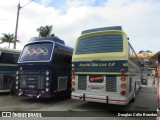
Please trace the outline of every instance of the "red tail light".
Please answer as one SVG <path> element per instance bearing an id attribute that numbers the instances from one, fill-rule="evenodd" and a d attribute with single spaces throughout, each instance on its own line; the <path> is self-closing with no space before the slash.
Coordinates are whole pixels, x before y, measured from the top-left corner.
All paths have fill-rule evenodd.
<path id="1" fill-rule="evenodd" d="M 75 81 L 72 81 L 71 85 L 72 84 L 73 87 L 75 85 Z"/>
<path id="2" fill-rule="evenodd" d="M 121 93 L 122 96 L 125 96 L 126 94 L 125 90 L 124 92 L 123 90 Z"/>
<path id="3" fill-rule="evenodd" d="M 76 79 L 75 78 L 75 75 L 72 75 L 72 80 Z"/>
<path id="4" fill-rule="evenodd" d="M 72 86 L 71 91 L 75 91 L 75 88 L 73 87 Z"/>
<path id="5" fill-rule="evenodd" d="M 126 88 L 126 84 L 124 83 L 122 83 L 121 86 L 122 89 L 125 89 Z"/>
<path id="6" fill-rule="evenodd" d="M 75 72 L 75 70 L 73 69 L 71 71 L 73 75 Z"/>
<path id="7" fill-rule="evenodd" d="M 123 75 L 121 78 L 121 81 L 125 81 L 126 79 L 125 75 L 124 77 Z"/>
<path id="8" fill-rule="evenodd" d="M 120 70 L 121 74 L 125 74 L 126 72 L 126 70 L 122 69 Z"/>

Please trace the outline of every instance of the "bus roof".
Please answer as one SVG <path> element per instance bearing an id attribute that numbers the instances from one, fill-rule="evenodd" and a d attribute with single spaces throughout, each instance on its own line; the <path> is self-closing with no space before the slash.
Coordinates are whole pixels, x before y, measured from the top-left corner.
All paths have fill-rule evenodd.
<path id="1" fill-rule="evenodd" d="M 19 50 L 7 48 L 0 48 L 0 51 L 7 52 L 20 53 L 22 51 Z"/>
<path id="2" fill-rule="evenodd" d="M 32 39 L 30 42 L 29 40 L 29 44 L 31 42 L 44 41 L 49 41 L 47 40 L 53 41 L 57 43 L 65 45 L 65 42 L 57 37 L 55 36 L 51 37 L 44 37 L 40 38 L 40 37 Z"/>
<path id="3" fill-rule="evenodd" d="M 81 35 L 93 32 L 101 31 L 112 30 L 122 30 L 122 27 L 120 26 L 111 26 L 113 27 L 108 27 L 98 28 L 86 30 L 82 31 Z"/>

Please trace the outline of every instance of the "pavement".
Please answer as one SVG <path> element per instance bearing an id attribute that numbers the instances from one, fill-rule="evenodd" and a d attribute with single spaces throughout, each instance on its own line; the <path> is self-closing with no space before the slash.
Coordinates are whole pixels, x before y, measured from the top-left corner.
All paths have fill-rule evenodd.
<path id="1" fill-rule="evenodd" d="M 59 113 L 57 113 L 59 117 L 52 117 L 38 118 L 38 120 L 42 120 L 46 119 L 49 120 L 53 119 L 58 120 L 79 120 L 83 119 L 88 120 L 127 120 L 156 120 L 156 117 L 127 117 L 129 118 L 123 117 L 117 117 L 117 114 L 113 111 L 131 112 L 138 111 L 142 112 L 149 111 L 156 111 L 157 105 L 156 95 L 157 95 L 156 87 L 152 87 L 152 83 L 151 79 L 152 78 L 148 79 L 148 85 L 146 86 L 142 85 L 142 87 L 137 94 L 135 102 L 130 104 L 126 106 L 118 105 L 107 105 L 102 103 L 86 102 L 76 100 L 68 99 L 64 100 L 62 99 L 46 100 L 35 99 L 29 98 L 23 98 L 15 96 L 11 98 L 7 96 L 1 96 L 0 101 L 0 111 L 31 111 L 29 112 L 38 111 L 59 111 Z M 88 114 L 89 117 L 83 117 L 83 114 L 81 115 L 82 117 L 62 117 L 60 111 L 66 111 L 73 114 L 77 115 L 75 111 L 81 111 L 85 114 Z M 96 113 L 91 111 L 96 111 L 97 116 L 105 116 L 106 114 L 109 116 L 113 116 L 115 117 L 91 117 L 92 115 L 94 116 L 95 114 Z M 27 119 L 28 120 L 32 119 L 37 120 L 37 118 L 23 118 L 23 120 Z M 8 120 L 8 118 L 0 118 L 2 120 Z M 13 119 L 17 120 L 17 117 Z M 157 82 L 156 85 L 157 87 Z"/>

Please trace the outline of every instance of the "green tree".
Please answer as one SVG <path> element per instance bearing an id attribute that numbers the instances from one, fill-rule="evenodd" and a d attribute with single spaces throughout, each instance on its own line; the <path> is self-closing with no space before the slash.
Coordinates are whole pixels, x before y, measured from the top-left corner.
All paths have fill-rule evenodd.
<path id="1" fill-rule="evenodd" d="M 9 43 L 8 49 L 9 47 L 10 49 L 10 43 L 13 43 L 15 38 L 14 34 L 12 33 L 13 34 L 8 33 L 10 34 L 2 33 L 3 36 L 0 38 L 1 41 L 0 44 L 5 43 Z M 18 40 L 16 40 L 16 42 L 21 42 Z"/>
<path id="2" fill-rule="evenodd" d="M 48 25 L 44 26 L 39 26 L 41 27 L 37 28 L 37 32 L 39 32 L 39 37 L 49 37 L 54 36 L 54 34 L 50 32 L 52 32 L 52 27 L 53 29 L 52 25 L 48 26 Z"/>

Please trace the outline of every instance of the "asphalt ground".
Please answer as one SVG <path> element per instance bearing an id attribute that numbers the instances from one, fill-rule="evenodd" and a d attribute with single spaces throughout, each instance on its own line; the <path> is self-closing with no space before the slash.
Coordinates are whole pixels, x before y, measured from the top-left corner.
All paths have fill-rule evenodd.
<path id="1" fill-rule="evenodd" d="M 66 120 L 77 120 L 81 119 L 90 120 L 127 120 L 125 119 L 134 120 L 154 120 L 157 118 L 155 117 L 126 117 L 118 117 L 118 113 L 122 114 L 123 113 L 141 113 L 149 111 L 149 112 L 156 111 L 157 106 L 156 95 L 157 94 L 156 87 L 152 87 L 152 81 L 150 80 L 148 85 L 146 86 L 142 86 L 142 87 L 139 91 L 136 96 L 136 100 L 135 102 L 125 106 L 119 105 L 107 105 L 102 103 L 86 102 L 81 101 L 77 100 L 68 99 L 60 98 L 46 100 L 42 99 L 37 99 L 25 97 L 19 97 L 14 95 L 10 97 L 9 93 L 1 93 L 0 96 L 0 111 L 2 112 L 7 111 L 30 112 L 37 112 L 37 111 L 41 112 L 48 111 L 44 113 L 47 115 L 51 117 L 37 118 L 23 118 L 24 119 L 22 120 L 29 119 L 41 120 L 45 119 Z M 15 119 L 17 120 L 22 118 L 16 118 L 18 117 L 14 118 L 0 118 L 1 120 Z M 50 116 L 55 116 L 53 117 Z"/>

